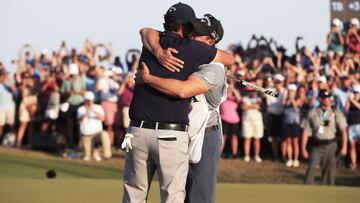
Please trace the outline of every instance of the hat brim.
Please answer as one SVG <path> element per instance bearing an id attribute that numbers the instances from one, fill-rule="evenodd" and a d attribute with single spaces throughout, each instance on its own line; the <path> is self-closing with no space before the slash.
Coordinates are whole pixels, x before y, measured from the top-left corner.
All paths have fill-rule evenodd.
<path id="1" fill-rule="evenodd" d="M 331 98 L 332 96 L 332 94 L 328 94 L 330 95 L 326 95 L 319 97 L 320 99 Z"/>
<path id="2" fill-rule="evenodd" d="M 195 36 L 209 36 L 209 32 L 208 31 L 205 27 L 204 24 L 196 20 L 197 21 L 193 21 L 189 22 L 192 31 Z"/>

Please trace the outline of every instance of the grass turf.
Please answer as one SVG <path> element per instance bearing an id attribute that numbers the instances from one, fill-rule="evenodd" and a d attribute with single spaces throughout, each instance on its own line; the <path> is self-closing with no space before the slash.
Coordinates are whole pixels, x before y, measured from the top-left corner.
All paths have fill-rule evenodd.
<path id="1" fill-rule="evenodd" d="M 25 154 L 21 155 L 0 154 L 0 203 L 47 203 L 68 202 L 70 203 L 121 202 L 123 187 L 122 176 L 120 167 L 110 167 L 98 165 L 91 163 L 85 163 L 81 161 L 61 159 L 42 159 L 31 157 Z M 242 184 L 220 183 L 217 185 L 216 198 L 216 202 L 224 203 L 241 202 L 267 203 L 296 202 L 317 202 L 337 203 L 358 202 L 360 198 L 360 187 L 333 187 L 273 184 Z M 149 196 L 149 203 L 156 202 L 160 202 L 158 182 L 154 181 L 151 188 Z M 54 169 L 57 173 L 56 179 L 50 180 L 45 178 L 45 172 L 50 169 Z M 275 175 L 268 171 L 268 176 Z"/>
<path id="2" fill-rule="evenodd" d="M 61 203 L 65 202 L 72 203 L 80 203 L 84 202 L 89 203 L 105 202 L 110 203 L 121 202 L 123 189 L 121 180 L 97 179 L 56 179 L 52 180 L 30 179 L 0 179 L 0 202 L 9 203 Z M 225 203 L 239 203 L 237 202 L 255 203 L 259 202 L 274 203 L 288 202 L 297 203 L 323 203 L 354 203 L 359 201 L 360 195 L 360 189 L 352 187 L 331 187 L 292 185 L 275 185 L 253 184 L 239 184 L 221 183 L 217 185 L 216 198 L 216 202 Z M 158 182 L 154 182 L 151 188 L 148 201 L 150 203 L 155 203 L 160 202 Z"/>

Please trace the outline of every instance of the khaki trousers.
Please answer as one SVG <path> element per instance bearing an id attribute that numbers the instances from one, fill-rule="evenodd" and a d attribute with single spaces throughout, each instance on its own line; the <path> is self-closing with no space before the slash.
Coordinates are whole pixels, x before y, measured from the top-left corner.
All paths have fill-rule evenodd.
<path id="1" fill-rule="evenodd" d="M 153 177 L 156 170 L 159 179 L 161 202 L 164 203 L 183 203 L 185 198 L 185 187 L 189 164 L 188 154 L 189 136 L 187 132 L 167 130 L 157 130 L 134 127 L 130 126 L 128 132 L 134 135 L 131 141 L 132 145 L 132 149 L 126 155 L 126 160 L 124 174 L 124 190 L 123 203 L 145 203 L 147 199 L 148 191 Z M 161 138 L 165 136 L 175 136 L 177 140 L 168 140 Z"/>
<path id="2" fill-rule="evenodd" d="M 101 131 L 103 132 L 94 135 L 90 135 L 82 136 L 84 151 L 85 157 L 91 157 L 99 155 L 99 151 L 96 149 L 94 149 L 94 143 L 97 141 L 101 140 L 102 145 L 104 153 L 104 157 L 106 158 L 110 158 L 112 156 L 111 145 L 109 135 L 106 131 Z"/>

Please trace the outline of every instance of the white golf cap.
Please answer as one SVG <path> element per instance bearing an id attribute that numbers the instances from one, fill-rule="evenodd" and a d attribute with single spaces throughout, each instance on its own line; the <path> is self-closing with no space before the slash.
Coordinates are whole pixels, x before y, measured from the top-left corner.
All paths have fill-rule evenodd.
<path id="1" fill-rule="evenodd" d="M 123 73 L 123 71 L 120 67 L 116 66 L 113 66 L 112 70 L 114 73 L 119 75 Z"/>
<path id="2" fill-rule="evenodd" d="M 78 75 L 79 73 L 79 69 L 77 64 L 73 63 L 69 65 L 69 74 L 72 75 Z"/>
<path id="3" fill-rule="evenodd" d="M 353 91 L 357 93 L 360 93 L 360 84 L 357 84 L 353 86 Z"/>
<path id="4" fill-rule="evenodd" d="M 352 18 L 350 22 L 351 22 L 352 25 L 357 25 L 355 26 L 359 27 L 359 20 L 356 18 Z"/>
<path id="5" fill-rule="evenodd" d="M 85 92 L 84 98 L 86 99 L 84 100 L 94 101 L 95 97 L 94 93 L 90 91 L 86 91 L 88 92 Z"/>
<path id="6" fill-rule="evenodd" d="M 342 22 L 340 22 L 342 21 L 337 18 L 335 18 L 332 20 L 332 24 L 336 26 L 340 26 Z"/>
<path id="7" fill-rule="evenodd" d="M 317 82 L 326 83 L 327 83 L 327 80 L 325 76 L 320 76 L 317 78 Z"/>
<path id="8" fill-rule="evenodd" d="M 283 81 L 285 80 L 285 77 L 284 76 L 280 74 L 276 74 L 274 77 L 274 80 Z"/>
<path id="9" fill-rule="evenodd" d="M 287 88 L 289 90 L 297 91 L 295 90 L 297 90 L 297 86 L 294 84 L 289 84 Z"/>

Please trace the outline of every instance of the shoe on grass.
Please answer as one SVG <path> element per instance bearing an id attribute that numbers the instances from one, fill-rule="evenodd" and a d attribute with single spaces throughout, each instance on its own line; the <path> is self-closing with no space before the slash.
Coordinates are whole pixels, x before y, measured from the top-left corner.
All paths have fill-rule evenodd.
<path id="1" fill-rule="evenodd" d="M 245 155 L 244 160 L 246 163 L 250 162 L 250 156 L 246 156 Z"/>
<path id="2" fill-rule="evenodd" d="M 261 163 L 262 161 L 263 160 L 259 157 L 261 156 L 255 156 L 255 160 L 257 163 Z"/>
<path id="3" fill-rule="evenodd" d="M 286 163 L 286 167 L 292 167 L 293 165 L 293 160 L 288 160 Z"/>
<path id="4" fill-rule="evenodd" d="M 102 158 L 98 155 L 97 155 L 93 157 L 95 161 L 99 161 L 97 162 L 102 161 Z"/>
<path id="5" fill-rule="evenodd" d="M 91 158 L 86 156 L 84 158 L 83 156 L 83 161 L 91 161 Z"/>
<path id="6" fill-rule="evenodd" d="M 297 167 L 296 168 L 300 166 L 300 164 L 299 160 L 294 160 L 293 165 L 293 167 Z"/>

